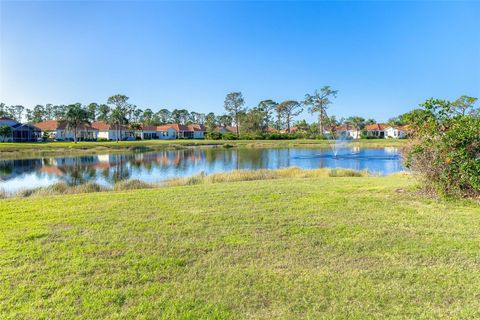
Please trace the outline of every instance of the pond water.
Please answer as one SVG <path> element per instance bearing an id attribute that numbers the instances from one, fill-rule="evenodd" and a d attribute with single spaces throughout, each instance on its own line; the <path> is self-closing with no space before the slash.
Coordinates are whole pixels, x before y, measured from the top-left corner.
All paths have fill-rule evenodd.
<path id="1" fill-rule="evenodd" d="M 8 192 L 15 192 L 21 189 L 47 186 L 56 182 L 63 181 L 73 185 L 93 181 L 106 186 L 110 186 L 121 180 L 128 179 L 138 179 L 148 182 L 157 183 L 170 178 L 195 175 L 201 172 L 208 174 L 239 169 L 274 169 L 294 166 L 305 169 L 324 168 L 345 168 L 357 170 L 365 170 L 378 174 L 388 174 L 404 170 L 398 148 L 342 148 L 335 157 L 331 149 L 301 148 L 243 149 L 228 149 L 216 147 L 139 153 L 113 154 L 85 156 L 79 157 L 57 157 L 30 159 L 0 160 L 0 188 Z"/>

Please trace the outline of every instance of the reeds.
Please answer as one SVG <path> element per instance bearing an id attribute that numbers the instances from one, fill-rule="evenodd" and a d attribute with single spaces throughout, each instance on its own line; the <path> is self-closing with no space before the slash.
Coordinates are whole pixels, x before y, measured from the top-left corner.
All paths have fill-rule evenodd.
<path id="1" fill-rule="evenodd" d="M 281 169 L 273 170 L 262 169 L 258 170 L 239 170 L 223 173 L 218 173 L 210 175 L 205 175 L 203 172 L 197 175 L 189 177 L 172 179 L 167 181 L 164 185 L 169 186 L 177 186 L 201 184 L 219 183 L 228 182 L 262 180 L 267 180 L 285 178 L 303 178 L 326 177 L 365 177 L 369 175 L 367 171 L 358 171 L 347 169 L 321 169 L 305 170 L 295 167 L 290 167 Z"/>
<path id="2" fill-rule="evenodd" d="M 153 188 L 163 186 L 181 186 L 207 184 L 235 182 L 242 181 L 265 180 L 288 178 L 318 178 L 341 177 L 366 177 L 370 175 L 367 171 L 359 171 L 347 169 L 330 169 L 324 168 L 320 169 L 304 170 L 297 167 L 290 167 L 274 170 L 265 169 L 255 170 L 238 170 L 229 172 L 207 175 L 203 172 L 193 176 L 168 180 L 160 185 L 147 183 L 137 179 L 131 180 L 126 180 L 115 183 L 112 188 L 105 187 L 93 182 L 88 182 L 84 184 L 73 186 L 63 182 L 58 182 L 49 186 L 30 189 L 24 189 L 19 191 L 12 195 L 0 189 L 0 199 L 11 196 L 20 197 L 32 197 L 71 194 L 75 194 L 110 191 L 122 191 Z"/>

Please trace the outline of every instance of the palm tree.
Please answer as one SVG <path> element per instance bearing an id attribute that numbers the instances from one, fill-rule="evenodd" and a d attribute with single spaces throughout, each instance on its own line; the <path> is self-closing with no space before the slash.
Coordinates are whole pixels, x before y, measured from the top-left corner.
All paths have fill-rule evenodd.
<path id="1" fill-rule="evenodd" d="M 357 133 L 357 138 L 359 138 L 360 137 L 359 132 L 361 130 L 365 127 L 365 120 L 363 117 L 357 116 L 352 116 L 354 117 L 349 117 L 346 121 L 346 123 L 352 125 L 355 129 Z"/>
<path id="2" fill-rule="evenodd" d="M 74 135 L 74 143 L 77 143 L 77 133 L 80 126 L 84 125 L 89 122 L 89 114 L 78 102 L 77 104 L 69 105 L 66 112 L 63 120 L 65 121 L 66 125 L 66 131 L 72 131 Z"/>
<path id="3" fill-rule="evenodd" d="M 320 134 L 324 134 L 325 120 L 327 116 L 326 110 L 331 103 L 330 96 L 335 98 L 338 92 L 337 90 L 332 90 L 329 86 L 325 86 L 320 89 L 320 93 L 316 89 L 313 95 L 307 94 L 305 96 L 304 105 L 310 105 L 309 109 L 310 113 L 319 113 L 319 128 Z"/>
<path id="4" fill-rule="evenodd" d="M 128 123 L 126 116 L 122 110 L 123 109 L 118 108 L 114 108 L 116 109 L 113 109 L 108 120 L 108 122 L 116 131 L 116 142 L 118 142 L 121 135 L 121 130 L 123 125 Z"/>

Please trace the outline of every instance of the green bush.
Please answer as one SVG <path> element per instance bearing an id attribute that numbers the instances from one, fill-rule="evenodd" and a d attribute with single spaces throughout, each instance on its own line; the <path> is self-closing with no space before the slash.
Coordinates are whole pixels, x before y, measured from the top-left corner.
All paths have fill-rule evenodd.
<path id="1" fill-rule="evenodd" d="M 222 138 L 222 133 L 218 132 L 207 132 L 205 136 L 207 138 L 205 139 L 212 140 L 221 140 Z"/>
<path id="2" fill-rule="evenodd" d="M 234 133 L 228 132 L 226 132 L 222 134 L 222 139 L 225 140 L 237 140 L 238 138 Z"/>
<path id="3" fill-rule="evenodd" d="M 429 99 L 422 105 L 427 112 L 412 120 L 413 140 L 406 153 L 406 165 L 421 176 L 426 189 L 447 196 L 457 196 L 476 197 L 480 196 L 480 112 L 472 107 L 476 99 L 467 97 L 462 97 L 453 102 L 435 99 Z"/>

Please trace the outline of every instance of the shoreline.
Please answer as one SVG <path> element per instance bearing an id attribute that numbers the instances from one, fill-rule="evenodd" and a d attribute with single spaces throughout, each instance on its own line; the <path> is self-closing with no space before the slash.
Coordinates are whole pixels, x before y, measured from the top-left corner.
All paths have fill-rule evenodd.
<path id="1" fill-rule="evenodd" d="M 21 143 L 0 143 L 0 160 L 25 159 L 48 157 L 75 156 L 90 155 L 123 153 L 128 152 L 151 152 L 165 150 L 177 150 L 193 148 L 205 148 L 209 147 L 234 148 L 328 148 L 332 141 L 328 140 L 312 140 L 301 139 L 297 140 L 170 140 L 156 140 L 126 141 L 116 142 L 112 141 L 104 142 L 80 142 L 76 144 L 72 142 Z M 396 147 L 401 148 L 405 146 L 408 140 L 379 139 L 373 139 L 371 140 L 358 140 L 346 142 L 348 146 L 355 147 L 373 148 Z"/>

